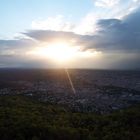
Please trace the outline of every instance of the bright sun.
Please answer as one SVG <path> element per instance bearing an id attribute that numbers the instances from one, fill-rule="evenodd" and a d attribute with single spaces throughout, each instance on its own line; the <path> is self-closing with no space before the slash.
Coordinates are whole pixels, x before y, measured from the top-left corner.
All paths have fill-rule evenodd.
<path id="1" fill-rule="evenodd" d="M 51 44 L 46 45 L 48 46 L 38 48 L 36 51 L 36 54 L 42 57 L 50 58 L 51 59 L 57 61 L 63 62 L 73 59 L 77 52 L 78 51 L 77 48 L 73 47 L 66 43 L 53 43 Z"/>
<path id="2" fill-rule="evenodd" d="M 49 59 L 63 65 L 64 64 L 68 64 L 65 62 L 74 62 L 76 60 L 92 58 L 96 59 L 101 56 L 101 52 L 94 50 L 89 50 L 81 51 L 81 47 L 79 46 L 74 46 L 70 44 L 63 42 L 56 42 L 54 43 L 42 44 L 37 47 L 34 49 L 28 52 L 29 55 L 33 56 L 37 56 L 37 57 L 42 59 L 43 58 L 44 60 Z"/>

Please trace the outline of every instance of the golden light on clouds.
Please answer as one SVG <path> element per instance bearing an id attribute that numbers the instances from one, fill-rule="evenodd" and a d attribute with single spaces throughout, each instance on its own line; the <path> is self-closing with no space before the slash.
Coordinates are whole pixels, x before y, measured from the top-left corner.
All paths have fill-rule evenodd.
<path id="1" fill-rule="evenodd" d="M 97 57 L 101 55 L 101 52 L 100 52 L 93 50 L 89 50 L 81 51 L 82 49 L 82 47 L 78 46 L 74 46 L 65 42 L 59 42 L 51 43 L 51 42 L 44 45 L 40 46 L 39 46 L 32 50 L 33 51 L 28 52 L 29 55 L 33 56 L 35 55 L 37 57 L 44 58 L 44 60 L 45 62 L 45 59 L 49 59 L 55 61 L 56 63 L 60 63 L 64 64 L 68 62 L 77 60 L 83 58 L 88 58 Z"/>
<path id="2" fill-rule="evenodd" d="M 41 57 L 44 57 L 49 58 L 56 61 L 63 62 L 67 61 L 74 58 L 76 55 L 78 50 L 77 49 L 77 48 L 69 46 L 69 44 L 65 43 L 61 42 L 63 43 L 49 43 L 47 46 L 39 47 L 32 51 L 32 53 Z"/>

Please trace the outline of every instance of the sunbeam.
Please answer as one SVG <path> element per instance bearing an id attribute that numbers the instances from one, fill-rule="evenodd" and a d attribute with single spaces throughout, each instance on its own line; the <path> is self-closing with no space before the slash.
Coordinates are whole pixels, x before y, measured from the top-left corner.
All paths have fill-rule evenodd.
<path id="1" fill-rule="evenodd" d="M 67 75 L 71 88 L 74 94 L 76 94 L 76 90 L 75 89 L 71 78 L 69 73 L 67 69 L 65 67 L 65 71 Z"/>

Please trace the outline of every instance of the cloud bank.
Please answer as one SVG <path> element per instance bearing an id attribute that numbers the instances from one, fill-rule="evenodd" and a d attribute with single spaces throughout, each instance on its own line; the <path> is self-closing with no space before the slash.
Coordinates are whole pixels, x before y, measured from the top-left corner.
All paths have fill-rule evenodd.
<path id="1" fill-rule="evenodd" d="M 140 69 L 140 25 L 140 10 L 139 8 L 133 11 L 121 19 L 114 18 L 106 19 L 100 19 L 96 21 L 96 27 L 95 25 L 96 30 L 90 32 L 93 33 L 87 34 L 77 34 L 73 29 L 74 25 L 68 24 L 64 24 L 55 30 L 51 28 L 37 29 L 32 29 L 22 33 L 28 38 L 22 38 L 10 40 L 0 40 L 0 67 L 9 66 L 19 66 L 26 67 L 30 66 L 35 67 L 40 67 L 44 65 L 41 61 L 36 58 L 30 57 L 28 55 L 28 51 L 33 49 L 34 47 L 39 46 L 40 43 L 47 43 L 59 40 L 65 41 L 74 46 L 81 46 L 81 51 L 92 51 L 94 50 L 102 52 L 102 57 L 99 61 L 92 58 L 88 59 L 88 63 L 85 59 L 85 67 L 96 68 L 100 68 L 131 69 Z M 112 2 L 101 0 L 103 1 L 96 1 L 96 5 L 103 7 L 109 4 L 113 6 L 114 4 L 119 2 L 119 0 L 114 3 Z M 49 61 L 47 66 L 51 66 Z M 82 65 L 79 63 L 79 67 L 82 67 Z M 71 67 L 75 67 L 74 63 Z M 62 27 L 65 30 L 61 30 Z M 77 62 L 78 64 L 78 59 Z"/>

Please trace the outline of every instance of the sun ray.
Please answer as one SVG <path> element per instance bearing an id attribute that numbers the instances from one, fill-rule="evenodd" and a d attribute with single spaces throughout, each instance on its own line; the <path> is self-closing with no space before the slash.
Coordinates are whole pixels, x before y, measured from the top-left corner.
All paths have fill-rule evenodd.
<path id="1" fill-rule="evenodd" d="M 67 75 L 71 88 L 74 94 L 76 94 L 76 90 L 75 89 L 71 78 L 69 73 L 67 69 L 65 67 L 65 71 Z"/>

